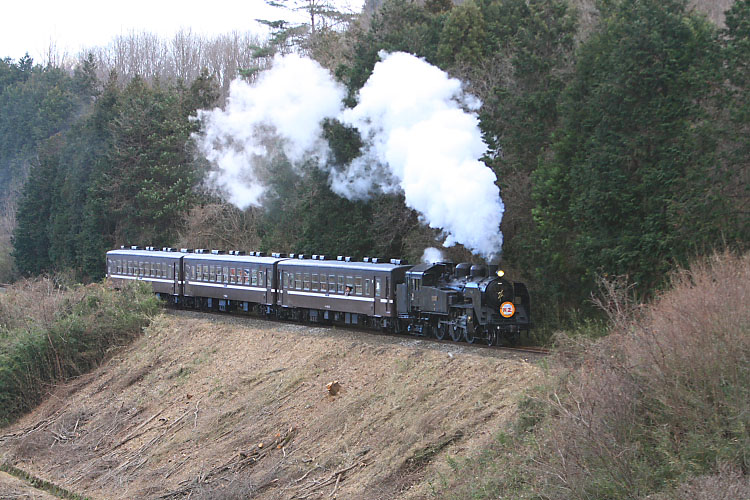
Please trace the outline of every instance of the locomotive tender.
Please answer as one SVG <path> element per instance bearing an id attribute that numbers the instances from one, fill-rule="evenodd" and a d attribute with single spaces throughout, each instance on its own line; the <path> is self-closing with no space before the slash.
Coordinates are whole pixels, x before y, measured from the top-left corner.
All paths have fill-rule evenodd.
<path id="1" fill-rule="evenodd" d="M 296 255 L 232 252 L 162 248 L 122 247 L 107 253 L 107 277 L 117 286 L 129 280 L 149 282 L 159 297 L 180 307 L 204 310 L 243 311 L 266 317 L 326 324 L 354 325 L 391 331 L 470 342 L 481 341 L 493 346 L 503 339 L 513 342 L 531 326 L 529 294 L 524 284 L 507 280 L 496 266 L 442 263 L 409 265 L 395 258 L 387 262 L 366 258 L 358 263 L 342 256 L 333 261 L 321 255 Z"/>

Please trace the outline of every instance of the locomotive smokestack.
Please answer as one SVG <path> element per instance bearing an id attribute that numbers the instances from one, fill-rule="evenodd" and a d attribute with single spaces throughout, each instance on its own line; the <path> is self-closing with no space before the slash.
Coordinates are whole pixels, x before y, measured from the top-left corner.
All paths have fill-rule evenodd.
<path id="1" fill-rule="evenodd" d="M 500 266 L 501 254 L 499 253 L 494 253 L 489 256 L 487 263 L 487 266 L 490 276 L 495 276 Z"/>

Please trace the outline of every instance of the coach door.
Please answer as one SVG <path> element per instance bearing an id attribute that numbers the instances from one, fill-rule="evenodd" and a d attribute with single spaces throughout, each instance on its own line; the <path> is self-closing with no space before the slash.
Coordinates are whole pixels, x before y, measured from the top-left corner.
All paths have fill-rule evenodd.
<path id="1" fill-rule="evenodd" d="M 170 267 L 170 272 L 173 284 L 173 288 L 172 295 L 179 295 L 179 281 L 178 283 L 179 273 L 177 267 L 177 263 L 173 262 Z"/>
<path id="2" fill-rule="evenodd" d="M 377 315 L 386 316 L 390 316 L 391 312 L 391 306 L 389 294 L 389 281 L 387 277 L 375 277 L 375 291 L 376 313 Z"/>
<path id="3" fill-rule="evenodd" d="M 385 306 L 386 314 L 390 316 L 391 312 L 392 300 L 390 292 L 390 286 L 389 279 L 387 276 L 385 279 L 385 285 L 384 289 L 386 302 L 385 300 Z"/>
<path id="4" fill-rule="evenodd" d="M 278 270 L 277 290 L 277 304 L 284 305 L 286 301 L 285 298 L 284 289 L 286 284 L 284 281 L 284 270 Z"/>

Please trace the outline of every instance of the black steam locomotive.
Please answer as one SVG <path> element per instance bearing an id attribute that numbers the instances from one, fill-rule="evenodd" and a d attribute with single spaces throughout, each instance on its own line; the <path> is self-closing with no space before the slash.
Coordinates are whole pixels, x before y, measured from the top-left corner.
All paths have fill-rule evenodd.
<path id="1" fill-rule="evenodd" d="M 147 281 L 160 298 L 184 308 L 223 311 L 242 311 L 266 317 L 326 324 L 354 325 L 397 332 L 470 342 L 482 341 L 494 346 L 502 340 L 513 342 L 530 327 L 530 299 L 525 284 L 506 280 L 496 266 L 444 263 L 422 264 L 411 266 L 397 259 L 382 262 L 375 257 L 353 262 L 350 258 L 329 259 L 321 255 L 295 255 L 233 252 L 162 248 L 122 247 L 107 253 L 107 276 L 116 286 L 128 280 Z"/>

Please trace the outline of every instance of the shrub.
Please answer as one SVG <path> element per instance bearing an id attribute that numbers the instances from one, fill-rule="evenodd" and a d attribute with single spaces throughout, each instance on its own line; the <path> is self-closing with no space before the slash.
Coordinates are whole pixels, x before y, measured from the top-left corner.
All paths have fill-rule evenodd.
<path id="1" fill-rule="evenodd" d="M 716 256 L 673 275 L 671 287 L 649 306 L 643 307 L 631 321 L 615 321 L 609 336 L 587 348 L 581 356 L 560 357 L 563 376 L 546 397 L 557 417 L 549 419 L 538 437 L 543 444 L 539 471 L 549 479 L 549 496 L 567 498 L 633 498 L 671 490 L 693 477 L 717 474 L 723 466 L 744 471 L 750 470 L 750 413 L 747 408 L 750 397 L 750 312 L 750 254 L 741 257 L 725 254 Z"/>
<path id="2" fill-rule="evenodd" d="M 127 342 L 140 333 L 157 309 L 158 304 L 149 287 L 140 283 L 131 284 L 120 291 L 111 290 L 101 283 L 64 289 L 57 286 L 50 279 L 38 279 L 19 284 L 0 296 L 0 424 L 5 424 L 37 405 L 46 393 L 49 385 L 86 372 L 99 364 L 111 349 Z"/>

